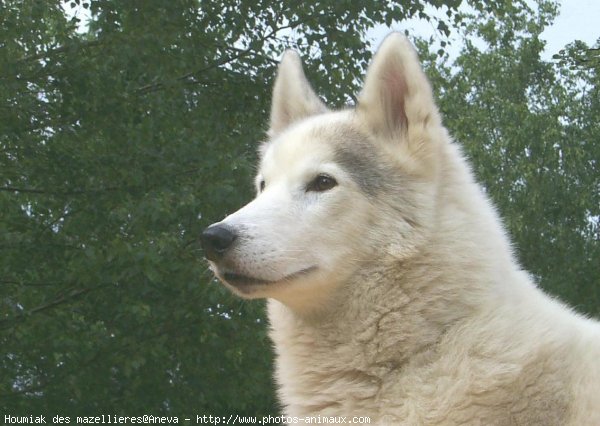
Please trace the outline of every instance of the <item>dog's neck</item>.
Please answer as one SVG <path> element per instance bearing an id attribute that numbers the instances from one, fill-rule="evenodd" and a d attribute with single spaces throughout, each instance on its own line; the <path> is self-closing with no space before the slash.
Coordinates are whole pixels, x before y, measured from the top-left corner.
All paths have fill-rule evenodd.
<path id="1" fill-rule="evenodd" d="M 408 362 L 427 363 L 435 353 L 436 345 L 449 325 L 458 321 L 472 309 L 448 309 L 447 303 L 458 303 L 430 291 L 424 282 L 422 286 L 410 285 L 410 276 L 419 272 L 402 271 L 402 264 L 395 267 L 367 269 L 340 288 L 326 311 L 311 315 L 300 314 L 275 300 L 269 300 L 270 335 L 275 344 L 276 356 L 276 378 L 279 385 L 280 397 L 288 415 L 305 415 L 327 412 L 329 405 L 341 400 L 368 400 L 376 397 L 386 377 L 399 371 Z"/>
<path id="2" fill-rule="evenodd" d="M 419 257 L 406 262 L 391 261 L 363 267 L 360 272 L 330 294 L 327 301 L 316 310 L 299 312 L 274 300 L 269 302 L 269 312 L 273 338 L 276 344 L 286 345 L 279 337 L 302 334 L 311 341 L 310 345 L 333 353 L 342 346 L 353 347 L 353 357 L 361 353 L 377 354 L 377 359 L 368 359 L 365 363 L 399 364 L 436 343 L 447 329 L 478 308 L 479 290 L 474 288 L 468 295 L 462 287 L 451 287 L 439 277 L 430 273 L 437 268 L 425 259 L 433 255 L 424 253 Z"/>
<path id="3" fill-rule="evenodd" d="M 304 415 L 329 412 L 327 408 L 340 401 L 367 401 L 377 396 L 386 378 L 399 373 L 405 365 L 424 365 L 436 362 L 439 344 L 450 329 L 459 329 L 461 321 L 467 321 L 489 303 L 477 302 L 482 298 L 494 297 L 477 286 L 466 290 L 450 283 L 465 283 L 473 273 L 464 265 L 457 265 L 455 272 L 459 277 L 462 272 L 464 279 L 436 276 L 435 269 L 424 253 L 422 258 L 413 260 L 410 265 L 399 263 L 367 268 L 339 289 L 325 310 L 316 315 L 302 315 L 275 300 L 269 300 L 270 335 L 275 344 L 276 358 L 276 376 L 282 401 L 289 415 Z"/>

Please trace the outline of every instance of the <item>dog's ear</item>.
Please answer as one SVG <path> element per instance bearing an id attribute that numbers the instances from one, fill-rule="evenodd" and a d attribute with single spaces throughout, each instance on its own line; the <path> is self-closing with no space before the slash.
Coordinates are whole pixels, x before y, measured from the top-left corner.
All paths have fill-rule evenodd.
<path id="1" fill-rule="evenodd" d="M 295 51 L 288 50 L 285 53 L 279 66 L 273 92 L 269 135 L 272 137 L 278 134 L 295 121 L 314 115 L 325 112 L 327 109 L 325 105 L 319 98 L 314 91 L 305 76 L 299 55 Z"/>
<path id="2" fill-rule="evenodd" d="M 391 33 L 383 42 L 376 54 L 367 72 L 363 89 L 358 100 L 357 111 L 374 133 L 384 137 L 395 138 L 410 131 L 412 127 L 421 128 L 432 120 L 439 120 L 439 115 L 434 102 L 430 85 L 421 68 L 417 54 L 413 47 L 406 37 L 399 33 Z"/>

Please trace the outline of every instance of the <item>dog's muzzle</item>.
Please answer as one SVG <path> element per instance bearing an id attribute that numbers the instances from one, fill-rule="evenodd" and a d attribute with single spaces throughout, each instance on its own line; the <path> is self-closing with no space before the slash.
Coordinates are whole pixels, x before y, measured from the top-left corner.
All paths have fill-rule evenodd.
<path id="1" fill-rule="evenodd" d="M 221 223 L 217 223 L 212 225 L 211 225 L 202 232 L 201 239 L 201 244 L 207 259 L 211 261 L 219 261 L 233 244 L 237 237 L 237 236 L 233 229 Z"/>

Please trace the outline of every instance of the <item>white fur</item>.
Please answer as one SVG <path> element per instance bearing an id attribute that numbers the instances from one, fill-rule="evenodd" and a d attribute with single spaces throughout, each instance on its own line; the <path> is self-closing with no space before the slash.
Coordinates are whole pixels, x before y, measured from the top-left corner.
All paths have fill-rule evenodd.
<path id="1" fill-rule="evenodd" d="M 328 112 L 309 87 L 296 54 L 285 54 L 274 89 L 270 142 L 264 145 L 257 185 L 264 180 L 266 188 L 249 204 L 223 221 L 240 232 L 239 240 L 223 262 L 211 265 L 220 278 L 227 271 L 271 281 L 267 284 L 228 287 L 244 297 L 269 297 L 268 310 L 277 357 L 276 377 L 281 402 L 286 415 L 369 416 L 372 424 L 419 425 L 600 425 L 600 327 L 543 293 L 518 266 L 498 216 L 476 182 L 458 147 L 451 141 L 441 123 L 428 82 L 419 65 L 415 51 L 404 37 L 394 33 L 385 40 L 368 71 L 356 111 Z M 334 177 L 339 184 L 326 192 L 306 191 L 307 183 L 322 172 Z M 357 148 L 356 167 L 339 164 L 339 151 Z M 373 173 L 362 168 L 362 159 L 375 164 Z M 379 178 L 370 188 L 365 181 Z"/>

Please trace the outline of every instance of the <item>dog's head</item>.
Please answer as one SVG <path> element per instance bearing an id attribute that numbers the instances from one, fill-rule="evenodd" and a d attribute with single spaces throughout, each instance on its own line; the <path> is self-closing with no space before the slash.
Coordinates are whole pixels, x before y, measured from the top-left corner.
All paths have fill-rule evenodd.
<path id="1" fill-rule="evenodd" d="M 439 142 L 445 136 L 428 82 L 422 71 L 415 51 L 406 38 L 394 33 L 383 42 L 370 67 L 356 109 L 331 112 L 313 91 L 304 74 L 297 53 L 287 51 L 280 64 L 273 94 L 269 139 L 261 148 L 260 166 L 256 179 L 257 196 L 252 202 L 204 231 L 202 237 L 204 250 L 214 272 L 235 293 L 248 298 L 271 297 L 293 306 L 318 303 L 366 264 L 388 260 L 406 259 L 415 253 L 426 238 L 431 227 L 438 169 L 437 153 Z"/>

